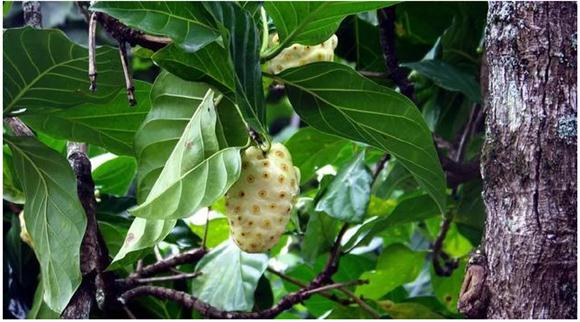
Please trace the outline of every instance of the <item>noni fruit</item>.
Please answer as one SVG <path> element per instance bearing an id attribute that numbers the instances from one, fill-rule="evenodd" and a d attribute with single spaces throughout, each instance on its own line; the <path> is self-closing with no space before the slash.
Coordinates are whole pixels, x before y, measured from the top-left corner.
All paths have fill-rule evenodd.
<path id="1" fill-rule="evenodd" d="M 241 250 L 251 253 L 266 252 L 276 244 L 283 233 L 290 217 L 294 201 L 299 191 L 299 170 L 293 166 L 291 156 L 288 150 L 281 143 L 275 143 L 267 153 L 256 147 L 251 147 L 245 150 L 242 156 L 242 168 L 240 178 L 230 189 L 226 195 L 227 214 L 231 233 L 235 242 Z"/>
<path id="2" fill-rule="evenodd" d="M 298 44 L 294 44 L 283 50 L 275 57 L 266 63 L 267 71 L 272 74 L 277 74 L 289 68 L 301 66 L 314 62 L 325 61 L 333 61 L 334 57 L 334 49 L 337 47 L 338 39 L 336 35 L 332 35 L 329 39 L 319 45 L 307 46 Z M 276 45 L 279 43 L 277 34 L 273 36 L 272 43 Z"/>

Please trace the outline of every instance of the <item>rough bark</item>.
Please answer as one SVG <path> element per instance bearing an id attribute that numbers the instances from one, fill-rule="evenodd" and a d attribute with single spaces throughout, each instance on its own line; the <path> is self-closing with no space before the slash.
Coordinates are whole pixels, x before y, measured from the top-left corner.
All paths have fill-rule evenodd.
<path id="1" fill-rule="evenodd" d="M 484 241 L 488 273 L 486 284 L 490 294 L 486 318 L 575 318 L 577 309 L 577 252 L 576 117 L 577 92 L 576 71 L 576 4 L 572 2 L 491 2 L 489 6 L 486 45 L 489 74 L 489 92 L 486 115 L 486 138 L 482 155 L 483 195 L 487 210 L 486 232 Z"/>

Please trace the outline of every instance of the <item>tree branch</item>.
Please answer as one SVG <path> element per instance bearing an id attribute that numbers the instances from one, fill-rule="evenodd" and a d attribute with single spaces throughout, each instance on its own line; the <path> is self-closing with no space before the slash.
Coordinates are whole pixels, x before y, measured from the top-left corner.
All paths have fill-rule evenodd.
<path id="1" fill-rule="evenodd" d="M 395 48 L 395 9 L 393 6 L 377 10 L 377 15 L 379 23 L 380 42 L 386 69 L 388 76 L 399 88 L 402 94 L 406 96 L 414 102 L 416 101 L 413 84 L 407 79 L 407 74 L 399 65 Z"/>

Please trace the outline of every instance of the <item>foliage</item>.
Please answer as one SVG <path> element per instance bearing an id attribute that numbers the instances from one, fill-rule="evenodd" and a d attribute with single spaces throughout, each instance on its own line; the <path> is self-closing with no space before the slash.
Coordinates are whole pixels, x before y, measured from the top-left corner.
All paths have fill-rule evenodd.
<path id="1" fill-rule="evenodd" d="M 85 39 L 77 36 L 88 27 L 73 5 L 43 12 L 57 28 L 40 30 L 22 26 L 20 3 L 4 2 L 3 117 L 17 116 L 34 131 L 36 137 L 19 137 L 4 122 L 4 277 L 14 286 L 5 291 L 4 316 L 50 318 L 60 315 L 81 282 L 80 247 L 86 225 L 86 214 L 78 198 L 75 177 L 65 157 L 67 141 L 88 143 L 95 186 L 97 220 L 112 262 L 108 269 L 121 278 L 135 271 L 139 258 L 148 263 L 155 261 L 154 249 L 164 257 L 204 245 L 211 249 L 196 265 L 180 265 L 181 272 L 199 271 L 202 275 L 184 282 L 163 282 L 164 286 L 180 289 L 220 309 L 231 311 L 265 310 L 300 287 L 270 271 L 275 270 L 308 285 L 323 268 L 342 224 L 350 224 L 342 241 L 343 254 L 333 281 L 338 283 L 361 279 L 369 283 L 347 288 L 384 318 L 427 318 L 458 317 L 456 304 L 468 254 L 481 238 L 484 216 L 479 178 L 449 187 L 439 158 L 454 153 L 436 148 L 433 135 L 456 143 L 473 108 L 482 100 L 478 82 L 486 4 L 444 3 L 440 4 L 348 1 L 286 2 L 96 2 L 91 8 L 141 32 L 171 39 L 172 43 L 154 51 L 140 47 L 133 48 L 136 106 L 128 107 L 120 56 L 105 31 L 97 35 L 96 64 L 98 73 L 96 93 L 88 90 L 88 52 Z M 300 193 L 284 235 L 269 253 L 251 255 L 240 250 L 230 238 L 223 195 L 238 179 L 242 165 L 240 153 L 254 142 L 247 133 L 250 128 L 266 143 L 284 142 L 301 174 Z M 383 75 L 385 67 L 375 9 L 395 7 L 394 42 L 397 59 L 415 87 L 416 100 L 402 96 L 394 82 Z M 334 34 L 339 37 L 334 61 L 305 64 L 273 76 L 264 72 L 267 61 L 295 43 L 307 46 L 320 44 Z M 278 316 L 285 318 L 368 318 L 374 316 L 357 303 L 345 306 L 318 293 Z M 431 266 L 432 248 L 444 213 L 453 220 L 442 251 L 461 262 L 449 277 L 438 276 Z M 145 297 L 131 304 L 145 318 L 201 318 L 171 302 Z M 12 208 L 24 209 L 26 224 L 34 245 L 33 251 L 18 239 L 19 225 Z M 469 141 L 468 161 L 482 145 L 476 130 Z M 376 168 L 385 152 L 391 157 L 381 168 Z M 326 293 L 348 300 L 343 291 L 335 290 Z M 280 45 L 267 46 L 275 31 Z M 16 286 L 29 290 L 25 295 L 14 290 Z"/>

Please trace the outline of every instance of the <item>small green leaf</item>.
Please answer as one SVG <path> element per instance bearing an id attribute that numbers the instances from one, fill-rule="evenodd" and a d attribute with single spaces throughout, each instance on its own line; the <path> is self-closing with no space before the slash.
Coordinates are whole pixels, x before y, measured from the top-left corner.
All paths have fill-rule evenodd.
<path id="1" fill-rule="evenodd" d="M 473 75 L 468 74 L 445 62 L 436 60 L 425 60 L 420 62 L 400 64 L 403 66 L 410 68 L 430 79 L 437 85 L 447 90 L 461 92 L 474 102 L 480 102 L 481 100 L 480 86 Z"/>
<path id="2" fill-rule="evenodd" d="M 141 81 L 135 81 L 135 91 L 137 102 L 137 106 L 128 106 L 127 95 L 124 91 L 118 92 L 111 102 L 104 104 L 85 103 L 71 108 L 63 109 L 53 109 L 41 111 L 32 111 L 21 116 L 22 120 L 34 129 L 48 134 L 52 137 L 93 144 L 100 146 L 115 154 L 128 155 L 134 155 L 134 148 L 133 144 L 135 133 L 145 118 L 151 106 L 149 95 L 152 85 Z"/>
<path id="3" fill-rule="evenodd" d="M 236 86 L 234 71 L 229 59 L 228 51 L 215 41 L 194 53 L 189 53 L 174 45 L 169 45 L 155 53 L 152 57 L 154 62 L 171 73 L 178 76 L 184 80 L 193 81 L 204 81 L 215 86 L 221 91 L 226 94 L 235 92 Z"/>
<path id="4" fill-rule="evenodd" d="M 355 294 L 366 298 L 375 299 L 379 299 L 392 290 L 399 286 L 412 281 L 417 277 L 421 270 L 426 253 L 422 252 L 414 252 L 400 244 L 393 244 L 386 248 L 379 257 L 375 271 L 363 273 L 360 278 L 369 280 L 369 284 L 357 286 Z"/>
<path id="5" fill-rule="evenodd" d="M 3 30 L 3 41 L 10 46 L 4 46 L 3 53 L 3 77 L 4 81 L 3 94 L 3 109 L 5 113 L 24 108 L 30 113 L 39 109 L 71 107 L 83 103 L 105 103 L 111 100 L 123 86 L 123 75 L 118 52 L 112 48 L 103 46 L 96 49 L 96 57 L 98 76 L 98 91 L 93 93 L 89 90 L 88 71 L 88 49 L 73 43 L 61 30 L 39 30 L 28 27 L 9 29 Z"/>
<path id="6" fill-rule="evenodd" d="M 433 142 L 431 133 L 415 105 L 406 97 L 388 88 L 375 84 L 347 66 L 330 62 L 319 62 L 287 70 L 275 78 L 285 83 L 290 100 L 298 114 L 310 125 L 324 132 L 373 145 L 394 155 L 414 176 L 438 204 L 440 211 L 444 212 L 446 201 L 446 181 Z"/>
<path id="7" fill-rule="evenodd" d="M 317 170 L 328 164 L 341 165 L 352 157 L 352 144 L 347 140 L 323 133 L 311 127 L 302 128 L 291 137 L 285 144 L 288 149 L 292 154 L 293 164 L 300 169 L 301 177 L 301 183 L 305 183 L 312 178 Z"/>
<path id="8" fill-rule="evenodd" d="M 209 90 L 180 137 L 157 180 L 151 190 L 145 201 L 129 211 L 133 216 L 151 219 L 177 219 L 189 216 L 200 208 L 208 206 L 224 195 L 232 184 L 238 179 L 241 169 L 240 148 L 227 148 L 220 151 L 216 133 L 216 127 L 217 116 L 213 100 L 213 91 Z"/>
<path id="9" fill-rule="evenodd" d="M 287 47 L 293 43 L 299 43 L 305 45 L 316 45 L 328 39 L 337 29 L 340 23 L 346 16 L 362 12 L 390 6 L 398 2 L 391 1 L 371 2 L 343 1 L 322 1 L 318 2 L 308 1 L 301 2 L 281 1 L 274 2 L 265 2 L 264 5 L 268 13 L 272 18 L 276 26 L 281 41 L 281 45 Z"/>
<path id="10" fill-rule="evenodd" d="M 201 2 L 168 2 L 160 1 L 156 2 L 148 1 L 118 1 L 114 2 L 100 1 L 91 6 L 91 11 L 103 12 L 117 19 L 128 26 L 136 28 L 152 34 L 167 36 L 173 39 L 178 44 L 189 52 L 194 52 L 218 38 L 219 34 L 217 29 L 213 24 L 208 14 L 205 10 Z"/>
<path id="11" fill-rule="evenodd" d="M 352 162 L 346 165 L 338 171 L 338 174 L 332 182 L 316 206 L 316 211 L 322 211 L 339 220 L 347 222 L 361 222 L 366 212 L 370 198 L 370 191 L 372 180 L 372 176 L 369 170 L 365 165 L 364 160 L 364 153 L 360 153 Z"/>
<path id="12" fill-rule="evenodd" d="M 66 159 L 32 137 L 11 137 L 5 136 L 4 139 L 12 151 L 15 171 L 21 183 L 26 199 L 24 211 L 25 222 L 33 243 L 36 256 L 39 260 L 44 288 L 44 300 L 51 309 L 57 312 L 62 312 L 68 303 L 81 281 L 80 262 L 80 248 L 86 225 L 86 219 L 85 212 L 77 197 L 76 179 Z"/>
<path id="13" fill-rule="evenodd" d="M 323 213 L 312 211 L 309 214 L 308 222 L 304 237 L 301 254 L 305 262 L 312 263 L 317 259 L 320 254 L 329 250 L 333 246 L 337 230 L 336 226 L 337 220 Z"/>
<path id="14" fill-rule="evenodd" d="M 123 156 L 115 157 L 94 168 L 92 172 L 94 183 L 95 181 L 95 188 L 99 190 L 100 192 L 119 196 L 124 196 L 127 192 L 135 176 L 137 165 L 135 160 L 133 157 Z"/>
<path id="15" fill-rule="evenodd" d="M 359 228 L 346 244 L 345 247 L 350 248 L 362 243 L 383 231 L 391 227 L 418 221 L 434 217 L 439 215 L 439 210 L 436 204 L 430 196 L 425 194 L 406 198 L 401 200 L 392 212 L 387 216 L 382 216 L 368 221 L 363 224 Z"/>
<path id="16" fill-rule="evenodd" d="M 254 304 L 254 294 L 259 280 L 266 269 L 268 264 L 268 256 L 264 254 L 252 254 L 243 252 L 229 239 L 205 256 L 197 265 L 196 270 L 202 273 L 198 278 L 193 279 L 191 289 L 193 296 L 219 309 L 227 311 L 247 311 L 251 310 Z"/>

